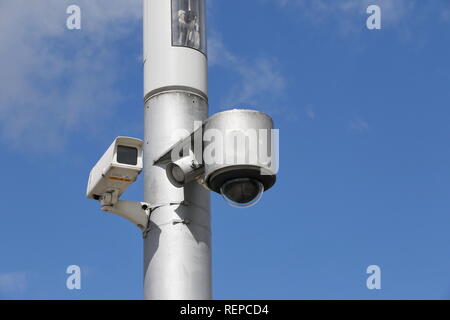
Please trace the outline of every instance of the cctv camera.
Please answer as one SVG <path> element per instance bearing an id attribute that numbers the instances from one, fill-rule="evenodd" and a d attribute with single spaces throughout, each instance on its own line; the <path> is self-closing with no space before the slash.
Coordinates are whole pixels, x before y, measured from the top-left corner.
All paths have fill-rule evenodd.
<path id="1" fill-rule="evenodd" d="M 204 156 L 205 176 L 204 181 L 209 189 L 221 194 L 228 203 L 236 207 L 242 208 L 254 205 L 261 199 L 263 192 L 271 188 L 275 184 L 278 160 L 277 149 L 277 142 L 273 134 L 273 120 L 265 114 L 252 110 L 236 109 L 215 114 L 205 122 L 204 140 L 205 145 Z"/>
<path id="2" fill-rule="evenodd" d="M 273 129 L 273 121 L 269 116 L 258 111 L 241 109 L 235 109 L 218 113 L 206 120 L 201 127 L 184 139 L 180 140 L 154 162 L 156 164 L 166 164 L 166 173 L 169 180 L 175 187 L 180 187 L 192 181 L 197 180 L 208 189 L 223 195 L 224 199 L 230 204 L 236 207 L 248 207 L 257 203 L 261 198 L 262 194 L 274 185 L 278 168 L 278 131 Z M 194 152 L 196 145 L 200 145 L 202 152 L 200 156 Z M 183 149 L 183 154 L 177 151 Z"/>
<path id="3" fill-rule="evenodd" d="M 117 137 L 93 168 L 90 173 L 87 189 L 87 197 L 96 200 L 100 200 L 105 205 L 110 205 L 114 204 L 124 191 L 135 181 L 142 170 L 143 166 L 142 159 L 142 150 L 143 142 L 139 139 L 127 137 Z"/>
<path id="4" fill-rule="evenodd" d="M 170 163 L 166 167 L 166 173 L 168 178 L 171 183 L 177 187 L 181 187 L 187 183 L 193 181 L 199 177 L 204 172 L 204 168 L 202 164 L 197 160 L 192 150 L 189 150 L 189 155 L 180 158 Z"/>

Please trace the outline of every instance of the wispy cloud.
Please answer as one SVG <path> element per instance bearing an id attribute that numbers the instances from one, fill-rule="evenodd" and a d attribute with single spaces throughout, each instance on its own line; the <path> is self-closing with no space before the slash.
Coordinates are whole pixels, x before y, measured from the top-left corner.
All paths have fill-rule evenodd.
<path id="1" fill-rule="evenodd" d="M 0 273 L 0 294 L 7 296 L 20 294 L 24 293 L 27 287 L 27 278 L 25 273 L 21 272 L 15 272 L 11 273 Z"/>
<path id="2" fill-rule="evenodd" d="M 282 7 L 293 9 L 297 9 L 299 19 L 305 19 L 314 24 L 320 25 L 324 23 L 330 23 L 335 26 L 343 34 L 354 33 L 365 25 L 365 21 L 367 17 L 366 10 L 369 5 L 375 4 L 380 6 L 382 10 L 383 24 L 394 25 L 399 23 L 409 16 L 417 4 L 417 0 L 378 0 L 376 1 L 370 0 L 275 0 L 259 0 L 265 2 L 272 2 Z"/>
<path id="3" fill-rule="evenodd" d="M 449 8 L 443 9 L 441 13 L 441 20 L 444 22 L 450 22 L 450 6 Z"/>
<path id="4" fill-rule="evenodd" d="M 91 133 L 99 129 L 99 116 L 103 119 L 114 114 L 115 107 L 121 102 L 122 92 L 116 87 L 122 71 L 118 49 L 113 49 L 121 40 L 134 39 L 130 32 L 133 28 L 133 22 L 138 22 L 141 15 L 141 0 L 79 0 L 75 2 L 82 8 L 82 30 L 70 31 L 65 26 L 67 6 L 74 2 L 65 0 L 31 0 L 25 1 L 3 0 L 0 5 L 2 15 L 0 21 L 0 62 L 1 66 L 0 79 L 0 139 L 11 145 L 36 149 L 40 148 L 46 151 L 63 146 L 68 135 L 86 130 Z"/>
<path id="5" fill-rule="evenodd" d="M 311 104 L 309 104 L 304 107 L 304 109 L 305 113 L 309 119 L 313 120 L 316 119 L 317 115 L 315 111 L 314 110 L 314 106 Z"/>
<path id="6" fill-rule="evenodd" d="M 370 128 L 368 123 L 365 120 L 358 118 L 357 119 L 351 120 L 349 124 L 349 128 L 350 132 L 357 133 L 364 133 L 368 132 Z"/>
<path id="7" fill-rule="evenodd" d="M 251 106 L 268 107 L 268 104 L 276 103 L 277 99 L 281 97 L 286 87 L 286 81 L 279 67 L 278 61 L 272 57 L 256 57 L 248 58 L 240 56 L 230 51 L 224 44 L 220 36 L 217 32 L 212 32 L 208 40 L 209 45 L 208 50 L 210 66 L 223 68 L 234 73 L 237 80 L 230 90 L 224 98 L 222 103 L 223 107 L 240 106 Z"/>

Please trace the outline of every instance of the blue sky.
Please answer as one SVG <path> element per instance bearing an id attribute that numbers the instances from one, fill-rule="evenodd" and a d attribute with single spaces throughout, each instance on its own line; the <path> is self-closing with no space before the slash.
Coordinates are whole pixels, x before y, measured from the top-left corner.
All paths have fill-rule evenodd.
<path id="1" fill-rule="evenodd" d="M 213 222 L 213 292 L 216 299 L 450 299 L 450 124 L 450 2 L 443 0 L 341 0 L 281 0 L 229 1 L 208 0 L 209 87 L 210 114 L 235 106 L 257 108 L 270 114 L 280 130 L 280 170 L 277 183 L 256 206 L 242 211 L 226 205 L 218 195 L 212 194 Z M 0 155 L 2 167 L 0 234 L 0 298 L 24 299 L 142 299 L 142 237 L 136 228 L 121 218 L 101 212 L 98 205 L 84 197 L 89 170 L 117 135 L 143 136 L 141 0 L 71 0 L 1 0 L 0 7 Z M 65 27 L 67 5 L 78 4 L 82 11 L 82 30 L 69 32 Z M 67 291 L 65 269 L 74 263 L 82 268 L 82 290 Z M 379 4 L 382 11 L 382 29 L 373 31 L 366 29 L 367 5 Z M 382 290 L 368 290 L 366 268 L 374 263 L 382 268 Z M 125 193 L 128 200 L 142 200 L 142 177 Z"/>

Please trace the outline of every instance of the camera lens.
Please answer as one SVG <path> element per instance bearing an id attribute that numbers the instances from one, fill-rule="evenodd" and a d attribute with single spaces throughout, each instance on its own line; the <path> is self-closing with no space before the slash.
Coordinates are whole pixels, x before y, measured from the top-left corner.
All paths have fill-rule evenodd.
<path id="1" fill-rule="evenodd" d="M 235 207 L 242 208 L 250 207 L 254 205 L 261 199 L 264 189 L 263 184 L 259 181 L 255 179 L 243 178 L 228 180 L 221 188 L 221 193 L 224 198 L 226 202 Z"/>
<path id="2" fill-rule="evenodd" d="M 179 183 L 183 183 L 185 178 L 183 171 L 178 165 L 173 165 L 173 167 L 171 169 L 172 177 Z"/>

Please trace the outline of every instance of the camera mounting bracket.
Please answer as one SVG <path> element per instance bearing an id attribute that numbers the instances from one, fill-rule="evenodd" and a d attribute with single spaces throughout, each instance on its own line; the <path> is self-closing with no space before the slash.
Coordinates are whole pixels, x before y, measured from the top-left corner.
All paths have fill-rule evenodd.
<path id="1" fill-rule="evenodd" d="M 142 202 L 128 201 L 122 200 L 118 200 L 114 203 L 109 205 L 104 205 L 102 200 L 101 206 L 101 210 L 107 212 L 115 214 L 124 218 L 131 222 L 143 231 L 147 228 L 150 214 L 150 206 L 148 203 Z"/>

